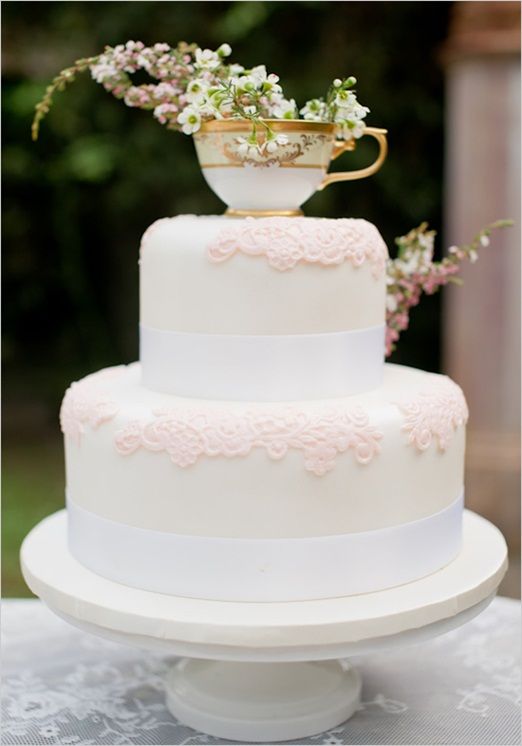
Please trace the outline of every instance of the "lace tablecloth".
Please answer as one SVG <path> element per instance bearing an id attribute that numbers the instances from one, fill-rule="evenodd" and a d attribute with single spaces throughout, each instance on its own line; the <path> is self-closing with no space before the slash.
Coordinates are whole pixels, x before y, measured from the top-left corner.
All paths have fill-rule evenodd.
<path id="1" fill-rule="evenodd" d="M 110 642 L 79 631 L 54 616 L 37 600 L 8 600 L 3 602 L 2 636 L 3 640 L 2 744 L 107 744 L 209 744 L 229 742 L 200 734 L 174 720 L 164 705 L 162 680 L 172 659 L 164 654 L 146 652 Z M 353 659 L 363 676 L 363 701 L 360 711 L 343 725 L 305 741 L 314 744 L 441 744 L 499 745 L 520 744 L 520 603 L 498 597 L 485 612 L 463 627 L 427 643 Z"/>

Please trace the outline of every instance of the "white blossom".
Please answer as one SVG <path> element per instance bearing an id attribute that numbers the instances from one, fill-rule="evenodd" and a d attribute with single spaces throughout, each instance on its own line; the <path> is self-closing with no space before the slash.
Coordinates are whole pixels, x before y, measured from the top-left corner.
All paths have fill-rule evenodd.
<path id="1" fill-rule="evenodd" d="M 417 253 L 410 254 L 412 255 L 401 258 L 397 258 L 395 261 L 395 267 L 401 272 L 406 275 L 409 275 L 419 271 L 422 269 L 422 265 L 421 258 Z"/>
<path id="2" fill-rule="evenodd" d="M 250 70 L 249 77 L 256 82 L 257 86 L 259 86 L 267 80 L 267 73 L 265 65 L 258 65 Z"/>
<path id="3" fill-rule="evenodd" d="M 365 118 L 366 116 L 370 111 L 369 107 L 364 106 L 358 103 L 357 102 L 353 109 L 353 116 L 358 120 Z"/>
<path id="4" fill-rule="evenodd" d="M 237 151 L 240 156 L 245 157 L 247 156 L 249 147 L 249 143 L 247 142 L 246 138 L 242 137 L 238 137 L 237 136 L 236 141 L 238 144 Z"/>
<path id="5" fill-rule="evenodd" d="M 362 121 L 356 122 L 340 122 L 341 126 L 339 132 L 341 138 L 348 141 L 352 139 L 359 139 L 364 133 L 366 124 Z"/>
<path id="6" fill-rule="evenodd" d="M 295 117 L 296 111 L 296 103 L 294 99 L 287 100 L 282 95 L 277 95 L 270 98 L 270 113 L 274 118 L 283 119 L 291 119 Z"/>
<path id="7" fill-rule="evenodd" d="M 229 76 L 233 78 L 238 76 L 244 73 L 245 69 L 242 65 L 234 63 L 230 64 L 228 69 L 229 71 Z"/>
<path id="8" fill-rule="evenodd" d="M 201 78 L 198 78 L 190 81 L 187 87 L 185 95 L 188 102 L 192 103 L 199 103 L 204 101 L 208 88 L 208 82 Z"/>
<path id="9" fill-rule="evenodd" d="M 248 75 L 242 75 L 238 78 L 232 77 L 231 81 L 234 86 L 240 89 L 247 90 L 251 90 L 256 89 L 257 85 L 255 79 Z"/>
<path id="10" fill-rule="evenodd" d="M 217 53 L 208 49 L 203 50 L 197 47 L 195 54 L 195 68 L 202 70 L 215 70 L 222 63 Z"/>
<path id="11" fill-rule="evenodd" d="M 351 107 L 347 106 L 339 107 L 335 116 L 335 121 L 342 121 L 344 120 L 355 123 L 365 118 L 370 109 L 357 103 Z"/>
<path id="12" fill-rule="evenodd" d="M 343 108 L 352 109 L 357 102 L 356 95 L 352 92 L 343 90 L 338 92 L 335 98 L 334 103 L 339 107 Z"/>
<path id="13" fill-rule="evenodd" d="M 182 130 L 184 134 L 190 135 L 199 130 L 201 123 L 201 115 L 197 108 L 193 106 L 186 106 L 177 118 L 177 122 L 182 125 Z"/>
<path id="14" fill-rule="evenodd" d="M 228 43 L 224 43 L 218 48 L 217 53 L 220 57 L 228 57 L 232 53 L 232 49 L 230 45 Z"/>
<path id="15" fill-rule="evenodd" d="M 279 134 L 275 135 L 269 132 L 267 135 L 267 139 L 264 145 L 264 147 L 268 153 L 272 153 L 276 152 L 279 147 L 288 144 L 288 137 L 283 134 Z"/>
<path id="16" fill-rule="evenodd" d="M 238 146 L 237 151 L 240 156 L 245 157 L 253 157 L 260 153 L 261 149 L 257 142 L 256 136 L 252 134 L 248 139 L 239 135 L 236 139 Z"/>
<path id="17" fill-rule="evenodd" d="M 327 108 L 325 103 L 319 99 L 313 99 L 306 102 L 305 106 L 300 111 L 300 112 L 305 120 L 316 121 L 326 121 Z"/>
<path id="18" fill-rule="evenodd" d="M 272 98 L 273 96 L 277 96 L 282 94 L 282 87 L 278 84 L 279 76 L 272 73 L 267 76 L 265 80 L 258 84 L 263 92 L 267 94 Z"/>

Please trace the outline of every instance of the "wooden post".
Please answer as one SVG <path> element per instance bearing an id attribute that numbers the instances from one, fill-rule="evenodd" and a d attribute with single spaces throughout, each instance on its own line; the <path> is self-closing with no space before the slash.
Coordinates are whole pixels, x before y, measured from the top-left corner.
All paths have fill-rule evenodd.
<path id="1" fill-rule="evenodd" d="M 447 288 L 443 297 L 443 342 L 444 368 L 464 389 L 470 409 L 467 458 L 466 491 L 467 506 L 490 518 L 502 529 L 515 553 L 519 547 L 520 459 L 520 95 L 520 6 L 518 2 L 456 2 L 454 6 L 448 41 L 444 53 L 447 81 L 445 220 L 445 244 L 466 243 L 484 224 L 499 218 L 514 218 L 515 226 L 492 235 L 492 246 L 481 250 L 479 261 L 463 270 L 464 288 Z"/>

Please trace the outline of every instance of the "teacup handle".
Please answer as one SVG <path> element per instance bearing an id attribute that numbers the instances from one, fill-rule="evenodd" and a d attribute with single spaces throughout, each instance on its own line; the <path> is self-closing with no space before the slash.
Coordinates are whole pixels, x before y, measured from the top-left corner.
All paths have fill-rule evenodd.
<path id="1" fill-rule="evenodd" d="M 353 171 L 337 172 L 326 175 L 323 180 L 317 188 L 320 191 L 330 184 L 336 182 L 359 179 L 367 177 L 378 171 L 382 165 L 386 157 L 388 149 L 386 134 L 388 130 L 384 129 L 371 127 L 366 127 L 364 131 L 364 135 L 369 135 L 375 138 L 379 144 L 379 152 L 375 161 L 369 166 L 365 168 Z M 347 151 L 354 151 L 357 142 L 353 139 L 348 141 L 342 140 L 336 140 L 333 147 L 332 160 L 336 159 L 343 153 Z"/>

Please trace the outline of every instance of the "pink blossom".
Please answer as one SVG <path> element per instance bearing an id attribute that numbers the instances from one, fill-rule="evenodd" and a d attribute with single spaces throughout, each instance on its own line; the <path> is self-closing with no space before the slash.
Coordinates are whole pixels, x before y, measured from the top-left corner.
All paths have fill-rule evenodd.
<path id="1" fill-rule="evenodd" d="M 405 330 L 408 326 L 409 322 L 409 318 L 407 312 L 401 312 L 403 313 L 396 314 L 394 318 L 396 329 L 401 330 Z"/>
<path id="2" fill-rule="evenodd" d="M 473 263 L 478 257 L 478 249 L 489 244 L 488 235 L 492 228 L 505 227 L 510 221 L 498 221 L 476 235 L 471 244 L 461 247 L 454 245 L 449 248 L 446 258 L 439 262 L 433 262 L 433 246 L 435 231 L 428 231 L 426 222 L 396 240 L 399 250 L 398 258 L 388 261 L 386 286 L 388 295 L 386 322 L 387 326 L 385 344 L 387 357 L 391 354 L 399 337 L 400 332 L 408 327 L 410 310 L 419 303 L 422 293 L 433 294 L 448 283 L 452 278 L 460 272 L 462 261 L 467 259 Z"/>

